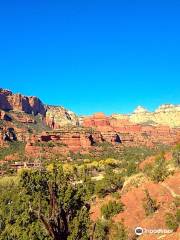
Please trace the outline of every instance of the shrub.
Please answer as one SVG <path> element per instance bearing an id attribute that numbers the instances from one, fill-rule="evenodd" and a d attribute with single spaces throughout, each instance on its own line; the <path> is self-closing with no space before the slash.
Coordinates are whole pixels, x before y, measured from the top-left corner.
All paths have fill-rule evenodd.
<path id="1" fill-rule="evenodd" d="M 151 176 L 150 176 L 153 181 L 157 182 L 164 181 L 170 173 L 167 167 L 167 164 L 166 164 L 164 156 L 161 156 L 157 157 L 156 161 L 151 173 Z"/>
<path id="2" fill-rule="evenodd" d="M 128 177 L 132 175 L 137 173 L 138 172 L 137 165 L 135 162 L 129 162 L 127 166 L 127 169 L 126 174 Z"/>
<path id="3" fill-rule="evenodd" d="M 180 207 L 180 197 L 176 197 L 174 200 L 174 203 L 176 207 Z"/>
<path id="4" fill-rule="evenodd" d="M 107 237 L 109 230 L 109 225 L 107 221 L 102 220 L 98 220 L 95 225 L 95 230 L 93 236 L 94 234 L 94 239 L 97 240 L 108 240 L 108 235 Z"/>
<path id="5" fill-rule="evenodd" d="M 96 183 L 95 192 L 99 197 L 104 197 L 106 194 L 116 192 L 117 190 L 122 188 L 124 182 L 120 174 L 116 173 L 115 173 L 110 169 L 108 169 L 105 174 L 104 177 L 105 178 L 101 180 Z"/>
<path id="6" fill-rule="evenodd" d="M 149 190 L 145 190 L 145 193 L 146 197 L 145 197 L 143 206 L 146 214 L 146 216 L 148 216 L 152 214 L 157 211 L 158 207 L 156 203 L 156 200 L 152 199 L 148 191 Z"/>
<path id="7" fill-rule="evenodd" d="M 175 148 L 173 150 L 173 161 L 174 159 L 175 166 L 180 167 L 180 144 L 177 144 Z"/>
<path id="8" fill-rule="evenodd" d="M 114 201 L 109 201 L 109 203 L 105 204 L 101 207 L 101 212 L 102 216 L 106 219 L 109 219 L 115 215 L 123 211 L 124 210 L 124 206 L 123 203 Z"/>
<path id="9" fill-rule="evenodd" d="M 126 229 L 123 223 L 119 222 L 121 223 L 116 223 L 112 225 L 111 230 L 110 228 L 109 240 L 128 240 L 128 234 Z"/>
<path id="10" fill-rule="evenodd" d="M 120 199 L 120 195 L 121 196 L 119 192 L 115 192 L 111 194 L 113 198 Z"/>
<path id="11" fill-rule="evenodd" d="M 176 219 L 179 225 L 180 223 L 180 209 L 177 209 L 176 214 Z"/>
<path id="12" fill-rule="evenodd" d="M 171 213 L 167 213 L 165 218 L 166 226 L 171 230 L 176 231 L 178 227 L 178 223 L 176 217 Z"/>
<path id="13" fill-rule="evenodd" d="M 105 181 L 103 180 L 101 180 L 97 182 L 95 186 L 95 192 L 98 196 L 98 197 L 102 198 L 103 197 L 107 194 L 107 186 Z"/>

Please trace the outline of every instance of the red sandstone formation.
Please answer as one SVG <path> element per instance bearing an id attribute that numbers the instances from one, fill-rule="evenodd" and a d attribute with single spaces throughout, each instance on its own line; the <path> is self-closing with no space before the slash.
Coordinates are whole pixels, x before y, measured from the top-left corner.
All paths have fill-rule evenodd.
<path id="1" fill-rule="evenodd" d="M 151 147 L 155 146 L 157 144 L 174 144 L 180 141 L 180 128 L 171 128 L 167 126 L 157 126 L 137 124 L 130 122 L 128 118 L 119 119 L 112 116 L 109 117 L 102 113 L 97 113 L 92 116 L 82 118 L 80 121 L 83 128 L 77 127 L 74 129 L 65 129 L 58 131 L 47 132 L 39 137 L 39 141 L 52 141 L 61 143 L 67 145 L 68 149 L 72 151 L 86 150 L 94 146 L 94 143 L 108 142 L 114 144 L 121 144 L 128 146 L 132 146 L 145 145 Z M 79 122 L 77 116 L 73 113 L 61 107 L 45 106 L 42 103 L 37 97 L 26 97 L 20 94 L 14 94 L 7 90 L 0 89 L 0 119 L 3 120 L 3 128 L 14 128 L 18 140 L 27 142 L 28 140 L 29 132 L 27 134 L 28 124 L 36 124 L 36 122 L 32 113 L 35 115 L 39 113 L 43 115 L 42 120 L 42 124 L 46 125 L 46 123 L 54 129 L 67 125 L 76 126 Z M 22 123 L 22 126 L 15 125 L 14 120 L 18 123 Z M 10 113 L 4 112 L 10 110 L 14 110 Z M 14 113 L 16 110 L 18 113 Z M 29 113 L 29 115 L 23 113 Z"/>
<path id="2" fill-rule="evenodd" d="M 158 143 L 167 144 L 174 144 L 179 142 L 180 140 L 180 129 L 178 128 L 171 128 L 168 126 L 160 126 L 145 125 L 135 124 L 131 122 L 127 119 L 117 119 L 110 117 L 108 117 L 101 113 L 99 113 L 89 117 L 85 117 L 82 121 L 82 125 L 85 127 L 89 127 L 94 128 L 101 132 L 102 133 L 110 134 L 110 132 L 113 133 L 117 133 L 120 137 L 122 141 L 123 142 L 130 143 L 131 142 L 143 145 L 153 146 Z"/>
<path id="3" fill-rule="evenodd" d="M 44 106 L 42 102 L 36 97 L 27 97 L 20 94 L 13 94 L 11 91 L 0 89 L 0 109 L 3 110 L 7 111 L 11 110 L 18 111 L 23 111 L 26 113 L 37 115 L 38 113 L 42 115 L 45 115 L 46 111 Z"/>
<path id="4" fill-rule="evenodd" d="M 91 117 L 85 117 L 83 120 L 83 126 L 88 127 L 106 127 L 110 125 L 109 118 L 104 115 L 104 113 L 97 113 L 95 114 Z"/>
<path id="5" fill-rule="evenodd" d="M 92 138 L 92 135 L 87 132 L 81 130 L 75 129 L 70 131 L 62 129 L 63 130 L 60 130 L 52 132 L 47 132 L 40 136 L 40 141 L 45 142 L 51 141 L 54 142 L 58 142 L 63 144 L 68 147 L 69 150 L 75 152 L 79 151 L 79 150 L 84 148 L 86 149 L 90 148 L 93 144 L 93 141 L 95 141 L 95 138 L 100 137 L 100 133 L 96 133 Z"/>
<path id="6" fill-rule="evenodd" d="M 17 114 L 11 113 L 11 115 L 13 118 L 15 120 L 20 123 L 27 124 L 35 124 L 36 122 L 33 116 L 32 115 L 24 114 Z"/>
<path id="7" fill-rule="evenodd" d="M 67 150 L 75 152 L 92 149 L 95 145 L 99 143 L 108 142 L 114 145 L 136 146 L 142 145 L 150 147 L 153 147 L 160 143 L 163 144 L 174 144 L 178 142 L 180 134 L 180 130 L 176 129 L 172 129 L 161 127 L 156 128 L 154 127 L 149 127 L 145 128 L 138 125 L 137 129 L 133 127 L 121 129 L 123 131 L 114 131 L 112 127 L 110 131 L 103 127 L 103 131 L 98 128 L 92 131 L 88 128 L 75 128 L 67 129 L 63 128 L 61 129 L 43 133 L 38 136 L 34 136 L 34 140 L 31 139 L 31 147 L 33 152 L 33 148 L 37 141 L 42 142 L 53 142 L 63 146 L 64 145 L 69 149 Z M 29 144 L 27 149 L 30 149 Z"/>

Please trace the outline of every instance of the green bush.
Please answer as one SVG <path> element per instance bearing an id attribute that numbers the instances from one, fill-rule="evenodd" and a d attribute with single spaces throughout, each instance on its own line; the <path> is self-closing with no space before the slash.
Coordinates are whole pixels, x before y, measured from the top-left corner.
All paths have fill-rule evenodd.
<path id="1" fill-rule="evenodd" d="M 128 240 L 128 234 L 126 229 L 123 223 L 115 223 L 112 221 L 103 220 L 99 220 L 95 223 L 94 227 L 95 226 L 93 235 L 92 239 L 97 240 Z"/>
<path id="2" fill-rule="evenodd" d="M 173 157 L 175 165 L 175 166 L 180 167 L 180 144 L 177 144 L 175 148 L 173 150 Z"/>
<path id="3" fill-rule="evenodd" d="M 179 225 L 180 223 L 180 209 L 177 209 L 176 214 L 176 219 Z"/>
<path id="4" fill-rule="evenodd" d="M 120 199 L 121 196 L 119 192 L 115 192 L 111 194 L 112 197 L 118 199 Z"/>
<path id="5" fill-rule="evenodd" d="M 105 219 L 109 219 L 115 215 L 123 211 L 124 210 L 124 206 L 123 203 L 114 201 L 109 201 L 108 203 L 103 205 L 101 208 L 101 214 Z"/>
<path id="6" fill-rule="evenodd" d="M 110 240 L 128 240 L 128 234 L 126 229 L 123 223 L 119 222 L 121 223 L 114 223 L 111 228 L 110 230 L 109 239 Z"/>
<path id="7" fill-rule="evenodd" d="M 108 169 L 105 174 L 103 179 L 97 182 L 95 188 L 95 192 L 99 197 L 103 197 L 108 194 L 111 193 L 116 192 L 117 190 L 122 188 L 124 182 L 120 174 L 116 173 L 115 173 L 110 169 Z"/>
<path id="8" fill-rule="evenodd" d="M 174 203 L 176 207 L 180 207 L 180 197 L 176 197 L 174 200 Z"/>
<path id="9" fill-rule="evenodd" d="M 137 165 L 135 162 L 129 162 L 127 166 L 127 169 L 126 174 L 128 177 L 132 175 L 137 173 L 138 172 Z"/>
<path id="10" fill-rule="evenodd" d="M 149 194 L 148 190 L 145 190 L 145 193 L 146 197 L 145 197 L 143 206 L 146 214 L 146 216 L 148 216 L 152 214 L 157 211 L 158 207 L 155 200 L 151 198 L 150 194 Z"/>
<path id="11" fill-rule="evenodd" d="M 153 181 L 158 183 L 159 182 L 163 181 L 168 177 L 170 173 L 167 167 L 167 164 L 163 155 L 162 155 L 158 157 L 157 158 L 150 174 L 150 176 Z"/>
<path id="12" fill-rule="evenodd" d="M 97 240 L 108 240 L 109 227 L 109 223 L 106 221 L 102 220 L 98 220 L 95 225 L 95 230 L 93 236 L 94 234 L 94 239 Z"/>
<path id="13" fill-rule="evenodd" d="M 175 216 L 171 213 L 167 213 L 165 218 L 166 226 L 171 230 L 176 231 L 178 227 L 178 223 L 176 217 L 177 216 Z"/>

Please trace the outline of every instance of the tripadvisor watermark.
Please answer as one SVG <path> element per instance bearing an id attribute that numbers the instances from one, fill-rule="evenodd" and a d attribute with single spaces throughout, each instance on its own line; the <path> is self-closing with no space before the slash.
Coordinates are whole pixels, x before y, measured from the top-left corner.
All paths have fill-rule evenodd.
<path id="1" fill-rule="evenodd" d="M 140 227 L 136 227 L 135 230 L 135 234 L 139 236 L 143 234 L 170 234 L 174 231 L 173 230 L 167 229 L 148 229 Z"/>

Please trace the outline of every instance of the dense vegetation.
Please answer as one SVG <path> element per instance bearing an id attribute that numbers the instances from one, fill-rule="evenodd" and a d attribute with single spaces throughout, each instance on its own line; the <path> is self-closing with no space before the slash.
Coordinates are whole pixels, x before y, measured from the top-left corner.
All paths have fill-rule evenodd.
<path id="1" fill-rule="evenodd" d="M 94 230 L 93 239 L 98 240 L 128 240 L 128 235 L 127 230 L 124 225 L 123 223 L 115 223 L 111 220 L 99 220 L 95 223 L 94 228 Z"/>
<path id="2" fill-rule="evenodd" d="M 51 172 L 27 171 L 22 172 L 18 183 L 12 183 L 0 185 L 0 217 L 1 221 L 0 228 L 0 239 L 7 240 L 11 239 L 15 240 L 36 239 L 72 240 L 77 239 L 88 239 L 89 219 L 89 206 L 85 199 L 86 193 L 85 185 L 81 184 L 72 184 L 72 180 L 76 181 L 75 178 L 70 180 L 69 176 L 65 175 L 61 167 L 53 169 Z"/>
<path id="3" fill-rule="evenodd" d="M 102 240 L 128 240 L 127 230 L 123 223 L 114 223 L 112 219 L 117 214 L 125 210 L 125 206 L 120 202 L 121 191 L 126 181 L 131 177 L 137 176 L 140 172 L 145 178 L 153 180 L 156 183 L 164 181 L 171 173 L 169 169 L 169 163 L 165 159 L 164 154 L 161 148 L 151 149 L 144 147 L 114 148 L 111 144 L 100 144 L 101 151 L 97 150 L 88 154 L 70 153 L 68 157 L 71 161 L 58 155 L 46 160 L 41 159 L 43 166 L 41 170 L 23 170 L 19 174 L 6 172 L 12 177 L 3 177 L 0 181 L 0 240 L 49 240 L 53 239 L 72 240 Z M 113 200 L 103 204 L 101 210 L 101 219 L 94 223 L 90 222 L 90 205 L 96 199 L 103 200 L 108 194 Z M 0 152 L 0 159 L 2 160 L 9 155 L 18 153 L 19 161 L 23 161 L 25 156 L 23 143 L 9 143 L 9 148 L 2 148 Z M 176 230 L 179 225 L 180 220 L 179 205 L 179 197 L 174 200 L 176 208 L 176 212 L 167 215 L 165 220 L 168 228 Z M 154 214 L 159 207 L 148 191 L 145 191 L 145 197 L 143 203 L 144 210 L 147 216 Z M 179 168 L 179 145 L 172 149 L 173 157 L 172 163 L 174 168 Z M 154 163 L 149 165 L 144 168 L 143 173 L 139 166 L 146 157 L 153 155 L 157 157 Z M 42 149 L 45 147 L 53 148 L 55 143 L 42 144 Z"/>

